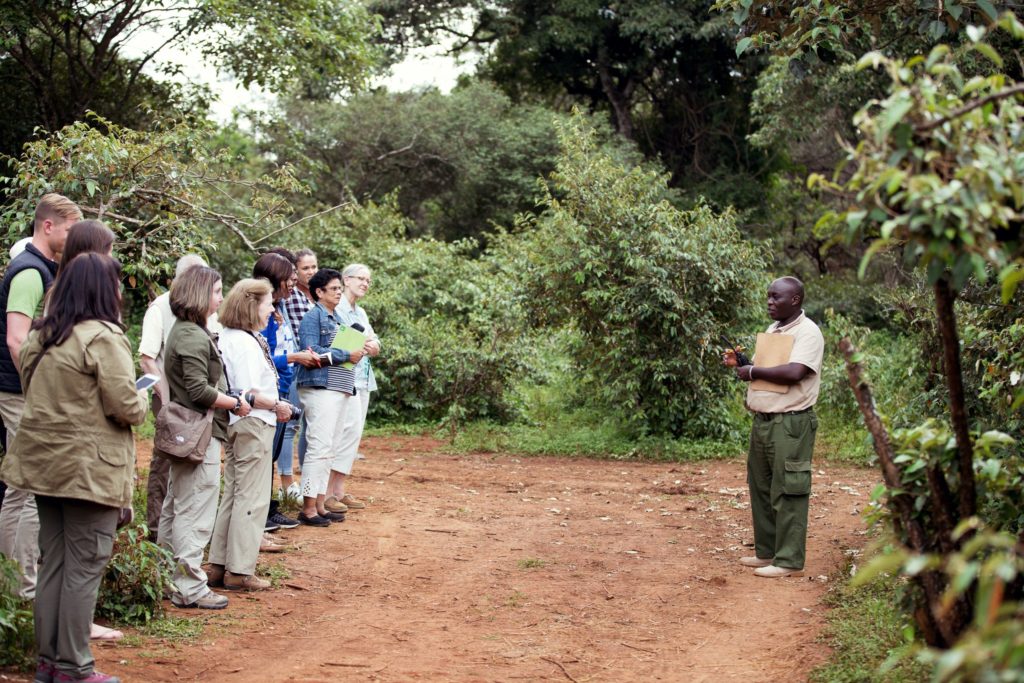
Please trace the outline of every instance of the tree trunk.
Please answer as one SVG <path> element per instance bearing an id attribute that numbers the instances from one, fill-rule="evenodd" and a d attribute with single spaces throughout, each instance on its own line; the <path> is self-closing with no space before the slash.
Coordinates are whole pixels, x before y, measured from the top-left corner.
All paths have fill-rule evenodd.
<path id="1" fill-rule="evenodd" d="M 631 108 L 632 98 L 636 85 L 632 78 L 626 78 L 625 83 L 621 85 L 617 84 L 613 75 L 606 45 L 601 44 L 597 51 L 597 68 L 602 90 L 611 106 L 614 117 L 616 130 L 622 136 L 630 140 L 635 140 L 635 134 Z"/>
<path id="2" fill-rule="evenodd" d="M 946 609 L 943 605 L 943 595 L 947 586 L 946 577 L 940 572 L 928 569 L 913 578 L 923 595 L 914 612 L 914 618 L 922 635 L 930 646 L 948 648 L 969 625 L 971 617 L 970 605 L 964 596 L 960 596 Z M 891 490 L 903 491 L 903 482 L 887 430 L 876 410 L 870 388 L 863 379 L 861 365 L 853 360 L 856 350 L 848 338 L 840 341 L 840 349 L 844 355 L 851 387 L 868 429 L 872 436 L 875 451 L 878 456 L 885 484 Z M 913 498 L 908 493 L 898 493 L 889 497 L 888 504 L 899 542 L 903 533 L 907 540 L 904 544 L 910 551 L 920 554 L 935 552 L 932 530 L 926 529 L 915 515 Z M 933 505 L 940 506 L 945 478 L 936 479 L 929 476 Z M 948 538 L 937 541 L 938 548 L 950 547 L 952 541 Z M 953 515 L 952 508 L 939 511 L 948 521 Z"/>
<path id="3" fill-rule="evenodd" d="M 969 424 L 965 401 L 959 343 L 954 312 L 955 294 L 951 288 L 947 277 L 942 277 L 934 284 L 938 324 L 943 352 L 943 361 L 949 396 L 950 415 L 957 447 L 959 484 L 958 493 L 960 519 L 966 519 L 976 514 L 976 488 L 973 467 L 973 447 L 969 431 Z"/>

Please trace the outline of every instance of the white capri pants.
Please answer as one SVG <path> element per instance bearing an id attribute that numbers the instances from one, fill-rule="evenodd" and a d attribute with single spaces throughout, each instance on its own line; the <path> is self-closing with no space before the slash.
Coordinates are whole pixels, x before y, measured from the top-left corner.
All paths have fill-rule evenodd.
<path id="1" fill-rule="evenodd" d="M 345 402 L 346 394 L 324 388 L 299 387 L 299 394 L 306 416 L 307 449 L 300 483 L 302 497 L 314 498 L 326 494 L 331 465 L 343 436 Z"/>
<path id="2" fill-rule="evenodd" d="M 370 392 L 360 388 L 355 396 L 342 394 L 344 401 L 342 434 L 330 469 L 348 476 L 351 472 L 356 458 L 364 427 L 369 404 Z"/>

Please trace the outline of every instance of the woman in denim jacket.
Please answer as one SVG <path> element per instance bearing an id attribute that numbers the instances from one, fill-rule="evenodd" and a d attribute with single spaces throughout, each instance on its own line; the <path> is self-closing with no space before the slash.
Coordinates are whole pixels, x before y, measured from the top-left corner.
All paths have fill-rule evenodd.
<path id="1" fill-rule="evenodd" d="M 363 350 L 348 352 L 330 347 L 335 335 L 343 322 L 336 309 L 341 299 L 343 290 L 341 273 L 333 269 L 321 269 L 310 279 L 309 288 L 316 303 L 305 315 L 300 325 L 299 345 L 320 354 L 328 354 L 327 361 L 319 368 L 298 367 L 297 382 L 308 426 L 308 447 L 302 471 L 301 488 L 303 505 L 298 517 L 300 523 L 318 527 L 328 526 L 331 521 L 344 521 L 344 514 L 327 511 L 324 506 L 331 463 L 342 442 L 344 421 L 343 416 L 345 392 L 352 394 L 351 371 L 343 371 L 340 365 L 347 362 L 358 363 L 363 357 Z"/>

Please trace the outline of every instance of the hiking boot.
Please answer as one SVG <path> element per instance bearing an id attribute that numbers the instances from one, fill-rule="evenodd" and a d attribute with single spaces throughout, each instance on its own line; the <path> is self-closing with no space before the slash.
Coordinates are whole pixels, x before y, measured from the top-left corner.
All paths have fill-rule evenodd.
<path id="1" fill-rule="evenodd" d="M 268 535 L 264 534 L 261 541 L 259 552 L 268 553 L 279 553 L 284 551 L 284 546 L 280 544 L 276 543 L 276 541 Z"/>
<path id="2" fill-rule="evenodd" d="M 251 575 L 243 575 L 235 574 L 230 571 L 226 573 L 224 581 L 226 590 L 245 591 L 256 591 L 265 590 L 271 587 L 271 583 L 264 579 Z"/>
<path id="3" fill-rule="evenodd" d="M 269 518 L 270 522 L 277 525 L 281 529 L 292 529 L 299 526 L 299 522 L 296 520 L 288 517 L 279 511 L 275 511 Z"/>
<path id="4" fill-rule="evenodd" d="M 753 556 L 739 558 L 739 564 L 748 567 L 759 568 L 772 565 L 774 557 L 766 559 Z"/>
<path id="5" fill-rule="evenodd" d="M 771 565 L 755 569 L 754 574 L 759 577 L 768 578 L 796 577 L 803 576 L 803 569 L 788 568 Z"/>
<path id="6" fill-rule="evenodd" d="M 54 665 L 39 658 L 36 671 L 33 681 L 33 683 L 52 683 L 56 672 Z"/>
<path id="7" fill-rule="evenodd" d="M 348 511 L 349 507 L 334 496 L 330 496 L 326 498 L 324 503 L 325 509 L 331 512 L 344 513 Z"/>
<path id="8" fill-rule="evenodd" d="M 345 494 L 339 501 L 348 507 L 349 510 L 360 510 L 366 508 L 365 502 L 356 498 L 350 494 Z"/>
<path id="9" fill-rule="evenodd" d="M 225 570 L 223 565 L 211 564 L 204 567 L 207 578 L 207 585 L 211 588 L 222 588 Z"/>
<path id="10" fill-rule="evenodd" d="M 187 609 L 196 608 L 201 609 L 218 610 L 226 608 L 228 604 L 228 598 L 222 595 L 210 591 L 193 602 L 185 604 L 176 597 L 172 597 L 171 601 L 173 605 L 180 608 Z"/>
<path id="11" fill-rule="evenodd" d="M 78 677 L 62 672 L 56 672 L 53 678 L 54 683 L 121 683 L 121 679 L 115 676 L 105 674 L 95 669 L 91 674 L 85 677 Z"/>
<path id="12" fill-rule="evenodd" d="M 327 519 L 317 514 L 310 516 L 305 515 L 305 513 L 301 512 L 298 515 L 298 520 L 300 524 L 318 527 L 325 527 L 329 526 L 331 522 Z"/>
<path id="13" fill-rule="evenodd" d="M 328 519 L 331 523 L 340 523 L 345 521 L 346 517 L 345 513 L 329 511 L 330 510 L 326 510 L 322 513 L 319 513 L 321 517 Z"/>

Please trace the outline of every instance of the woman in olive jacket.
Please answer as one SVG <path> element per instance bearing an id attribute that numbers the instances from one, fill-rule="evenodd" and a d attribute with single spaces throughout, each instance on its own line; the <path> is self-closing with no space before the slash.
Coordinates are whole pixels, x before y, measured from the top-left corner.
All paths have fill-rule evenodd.
<path id="1" fill-rule="evenodd" d="M 131 506 L 135 454 L 131 425 L 142 424 L 148 409 L 147 396 L 135 389 L 134 359 L 121 325 L 120 264 L 104 254 L 85 253 L 72 260 L 53 288 L 47 315 L 33 324 L 19 357 L 25 404 L 21 425 L 0 470 L 0 476 L 12 486 L 36 495 L 40 522 L 41 563 L 35 599 L 35 636 L 40 656 L 35 681 L 87 680 L 91 683 L 118 681 L 97 671 L 89 647 L 90 627 L 101 578 L 111 554 L 120 511 Z"/>

